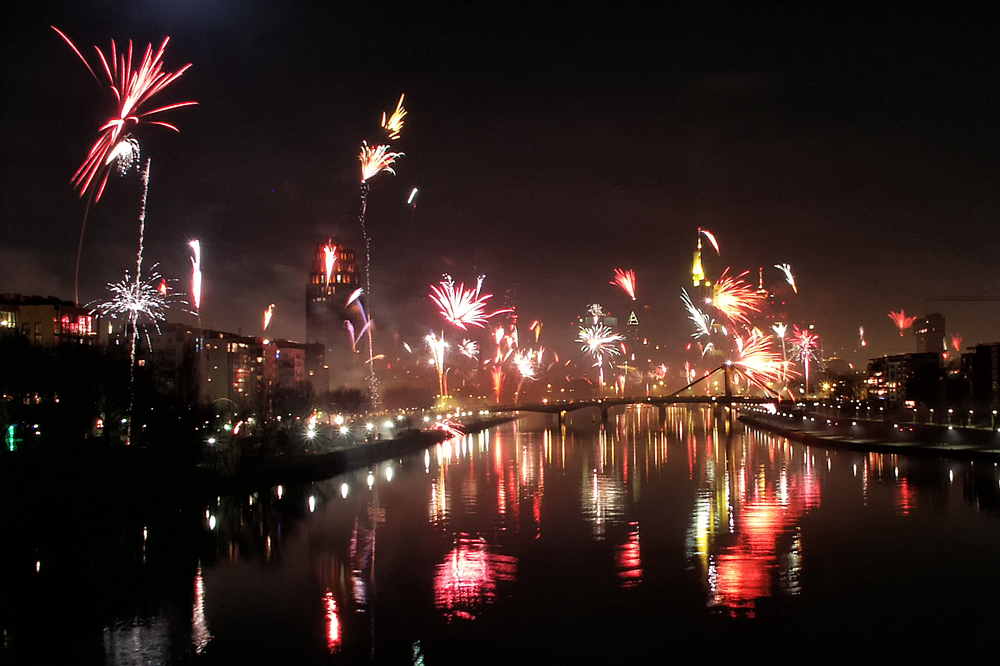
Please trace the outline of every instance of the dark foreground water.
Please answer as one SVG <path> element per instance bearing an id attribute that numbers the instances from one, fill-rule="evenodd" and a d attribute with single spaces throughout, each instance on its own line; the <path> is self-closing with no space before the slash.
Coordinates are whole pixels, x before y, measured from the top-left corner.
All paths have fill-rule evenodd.
<path id="1" fill-rule="evenodd" d="M 199 506 L 125 497 L 94 499 L 53 486 L 8 503 L 4 515 L 2 616 L 5 660 L 33 663 L 169 664 L 450 663 L 680 662 L 818 662 L 833 653 L 859 661 L 926 655 L 994 664 L 1000 649 L 1000 477 L 997 465 L 825 451 L 752 430 L 705 409 L 671 409 L 666 431 L 656 429 L 656 412 L 633 408 L 603 429 L 589 415 L 579 416 L 564 434 L 527 422 L 452 441 L 416 455 L 308 486 L 263 488 L 255 495 L 225 496 Z"/>

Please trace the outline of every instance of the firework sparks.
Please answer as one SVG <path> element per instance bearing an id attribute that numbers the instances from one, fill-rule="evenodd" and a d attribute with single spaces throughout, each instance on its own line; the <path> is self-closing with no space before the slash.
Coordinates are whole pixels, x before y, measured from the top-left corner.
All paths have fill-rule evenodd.
<path id="1" fill-rule="evenodd" d="M 698 232 L 706 237 L 706 238 L 712 245 L 716 251 L 721 257 L 720 247 L 713 233 L 708 230 L 703 228 L 699 228 Z"/>
<path id="2" fill-rule="evenodd" d="M 326 285 L 330 284 L 333 271 L 337 257 L 337 246 L 329 243 L 323 247 L 325 273 Z"/>
<path id="3" fill-rule="evenodd" d="M 479 350 L 479 344 L 475 341 L 467 339 L 463 339 L 461 343 L 458 346 L 458 350 L 460 354 L 474 360 L 478 360 Z"/>
<path id="4" fill-rule="evenodd" d="M 900 337 L 904 337 L 904 331 L 912 326 L 915 321 L 916 321 L 917 317 L 907 317 L 904 310 L 901 309 L 899 313 L 891 311 L 888 316 L 894 323 L 900 331 Z"/>
<path id="5" fill-rule="evenodd" d="M 603 392 L 604 376 L 603 369 L 605 356 L 617 356 L 619 351 L 616 345 L 622 341 L 625 337 L 614 333 L 610 327 L 600 324 L 596 324 L 589 327 L 581 327 L 577 342 L 582 343 L 582 351 L 591 355 L 595 360 L 595 367 L 599 367 L 599 380 L 601 389 Z"/>
<path id="6" fill-rule="evenodd" d="M 133 65 L 133 48 L 130 40 L 127 52 L 118 53 L 112 40 L 110 56 L 95 47 L 102 68 L 108 80 L 109 87 L 115 98 L 117 107 L 116 116 L 109 119 L 99 130 L 99 138 L 91 148 L 85 161 L 73 176 L 72 182 L 80 191 L 80 195 L 94 191 L 94 202 L 99 201 L 107 180 L 108 171 L 106 167 L 116 159 L 116 154 L 123 149 L 121 142 L 129 125 L 137 125 L 144 118 L 180 107 L 196 105 L 194 101 L 179 102 L 147 111 L 142 110 L 143 105 L 181 76 L 192 66 L 189 62 L 174 73 L 163 71 L 162 58 L 170 38 L 166 37 L 155 54 L 150 43 L 137 69 Z M 94 70 L 71 40 L 59 29 L 51 26 L 78 56 L 99 84 L 100 80 Z M 174 125 L 160 121 L 145 121 L 151 124 L 161 125 L 178 132 Z"/>
<path id="7" fill-rule="evenodd" d="M 517 368 L 519 375 L 518 385 L 514 397 L 514 402 L 517 403 L 521 388 L 525 379 L 533 380 L 537 378 L 537 371 L 541 361 L 542 350 L 536 351 L 529 349 L 523 349 L 516 352 L 513 358 L 513 365 Z"/>
<path id="8" fill-rule="evenodd" d="M 499 314 L 513 311 L 509 308 L 503 309 L 490 313 L 485 313 L 486 303 L 493 295 L 480 293 L 485 276 L 479 276 L 476 289 L 466 289 L 464 283 L 456 285 L 451 276 L 446 274 L 439 286 L 432 284 L 430 298 L 439 307 L 440 313 L 446 321 L 464 330 L 469 326 L 485 327 L 486 322 L 491 318 Z"/>
<path id="9" fill-rule="evenodd" d="M 959 335 L 954 335 L 950 337 L 954 351 L 961 351 L 962 346 L 963 336 Z"/>
<path id="10" fill-rule="evenodd" d="M 797 293 L 797 288 L 793 274 L 792 274 L 790 265 L 786 263 L 775 265 L 775 268 L 778 268 L 784 275 L 787 282 L 792 288 L 794 293 Z"/>
<path id="11" fill-rule="evenodd" d="M 263 317 L 263 330 L 266 331 L 272 319 L 275 306 L 272 302 L 265 311 Z"/>
<path id="12" fill-rule="evenodd" d="M 772 340 L 769 336 L 765 336 L 755 329 L 747 340 L 737 337 L 738 358 L 731 364 L 741 370 L 750 382 L 759 386 L 767 391 L 771 391 L 768 385 L 776 383 L 782 378 L 784 365 L 781 357 L 771 346 Z"/>
<path id="13" fill-rule="evenodd" d="M 200 241 L 196 239 L 189 242 L 193 255 L 191 258 L 192 266 L 192 292 L 193 304 L 198 315 L 200 315 L 202 284 L 201 257 L 201 252 Z"/>
<path id="14" fill-rule="evenodd" d="M 763 299 L 763 295 L 752 288 L 740 278 L 748 273 L 744 272 L 735 278 L 728 275 L 728 267 L 713 287 L 713 295 L 712 304 L 726 316 L 734 324 L 739 323 L 749 327 L 750 323 L 746 313 L 752 312 L 759 312 L 759 304 Z"/>
<path id="15" fill-rule="evenodd" d="M 692 335 L 693 338 L 707 337 L 711 335 L 713 322 L 708 315 L 701 311 L 693 302 L 686 290 L 682 288 L 682 294 L 681 298 L 689 314 L 689 318 L 695 323 L 696 331 Z"/>
<path id="16" fill-rule="evenodd" d="M 636 300 L 635 292 L 636 286 L 636 278 L 633 270 L 629 270 L 625 271 L 621 269 L 614 269 L 615 279 L 610 284 L 616 285 L 622 288 L 630 297 L 632 301 Z"/>
<path id="17" fill-rule="evenodd" d="M 404 95 L 401 94 L 395 110 L 388 118 L 384 112 L 382 116 L 381 127 L 386 130 L 388 140 L 393 141 L 398 140 L 403 124 L 403 118 L 408 114 L 403 105 Z"/>

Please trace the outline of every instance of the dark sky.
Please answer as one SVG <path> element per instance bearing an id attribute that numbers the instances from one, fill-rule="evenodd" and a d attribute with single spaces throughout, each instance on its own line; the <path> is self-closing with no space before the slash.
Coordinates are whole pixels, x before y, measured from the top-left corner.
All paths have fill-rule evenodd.
<path id="1" fill-rule="evenodd" d="M 373 257 L 373 313 L 384 339 L 396 332 L 410 342 L 442 324 L 426 294 L 445 270 L 468 283 L 484 272 L 496 305 L 516 305 L 523 319 L 545 321 L 544 344 L 567 352 L 573 349 L 570 319 L 594 301 L 623 316 L 631 305 L 610 282 L 615 267 L 636 269 L 642 320 L 672 345 L 681 345 L 691 330 L 680 301 L 699 225 L 714 231 L 723 250 L 717 269 L 764 271 L 768 286 L 781 282 L 774 263 L 791 263 L 801 291 L 791 304 L 792 323 L 814 323 L 827 353 L 854 360 L 915 349 L 912 338 L 900 339 L 887 313 L 945 314 L 949 334 L 962 333 L 967 344 L 1000 340 L 1000 300 L 971 302 L 928 300 L 1000 296 L 997 13 L 984 6 L 867 3 L 770 7 L 706 3 L 621 7 L 619 3 L 459 3 L 448 7 L 375 3 L 190 0 L 1 3 L 0 291 L 72 297 L 75 256 L 84 206 L 68 182 L 110 111 L 109 98 L 49 25 L 59 26 L 80 46 L 170 41 L 164 62 L 171 71 L 190 61 L 194 66 L 159 97 L 159 103 L 195 99 L 201 105 L 169 112 L 180 133 L 146 125 L 135 132 L 151 162 L 146 259 L 188 287 L 188 239 L 202 239 L 205 276 L 203 311 L 206 326 L 258 335 L 263 309 L 276 302 L 273 336 L 304 338 L 304 282 L 317 241 L 332 234 L 362 249 L 356 217 L 359 142 L 380 140 L 378 120 L 405 91 L 408 111 L 396 174 L 373 179 L 367 218 Z M 113 180 L 88 221 L 81 273 L 81 301 L 95 300 L 133 264 L 137 237 L 138 177 Z M 422 190 L 415 211 L 404 204 L 413 186 Z M 866 328 L 869 348 L 856 350 L 860 325 Z"/>

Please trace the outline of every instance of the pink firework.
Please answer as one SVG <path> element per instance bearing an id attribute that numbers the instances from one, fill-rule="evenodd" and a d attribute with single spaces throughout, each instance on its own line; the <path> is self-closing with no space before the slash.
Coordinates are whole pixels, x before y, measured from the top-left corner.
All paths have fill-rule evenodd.
<path id="1" fill-rule="evenodd" d="M 963 338 L 961 335 L 954 335 L 950 337 L 954 351 L 961 351 L 962 344 Z"/>
<path id="2" fill-rule="evenodd" d="M 189 242 L 193 255 L 191 259 L 192 265 L 192 291 L 193 303 L 196 313 L 200 316 L 202 284 L 201 255 L 200 241 L 196 239 Z"/>
<path id="3" fill-rule="evenodd" d="M 190 66 L 190 62 L 173 73 L 163 70 L 162 58 L 170 38 L 166 37 L 155 54 L 150 43 L 138 67 L 133 67 L 133 46 L 130 40 L 127 53 L 118 53 L 115 42 L 111 41 L 111 50 L 109 56 L 95 47 L 101 67 L 108 80 L 109 87 L 115 98 L 117 109 L 115 114 L 100 127 L 98 140 L 92 146 L 85 161 L 73 176 L 71 181 L 80 191 L 80 195 L 89 192 L 93 193 L 95 203 L 100 199 L 110 171 L 109 166 L 121 152 L 119 144 L 126 138 L 128 127 L 140 124 L 141 119 L 173 109 L 198 104 L 193 101 L 180 102 L 145 111 L 141 109 L 148 101 L 181 76 Z M 69 38 L 59 29 L 52 27 L 82 61 L 95 79 L 101 82 L 94 70 Z M 161 125 L 178 132 L 174 125 L 160 121 L 145 121 L 151 124 Z"/>
<path id="4" fill-rule="evenodd" d="M 741 279 L 748 273 L 746 271 L 735 278 L 728 276 L 728 267 L 713 287 L 713 295 L 712 304 L 719 310 L 734 324 L 750 325 L 747 313 L 760 311 L 759 305 L 764 296 Z"/>
<path id="5" fill-rule="evenodd" d="M 509 308 L 498 310 L 491 313 L 486 313 L 486 302 L 491 298 L 493 294 L 482 294 L 481 289 L 485 276 L 479 276 L 475 289 L 466 289 L 464 283 L 456 285 L 454 281 L 450 275 L 445 275 L 440 285 L 432 285 L 430 298 L 439 307 L 441 315 L 449 322 L 465 331 L 470 326 L 485 327 L 486 322 L 491 318 L 499 314 L 513 311 Z"/>
<path id="6" fill-rule="evenodd" d="M 901 309 L 900 312 L 890 312 L 888 316 L 896 325 L 900 332 L 900 337 L 904 337 L 904 331 L 912 326 L 915 321 L 916 321 L 917 317 L 907 317 L 904 310 Z"/>
<path id="7" fill-rule="evenodd" d="M 630 297 L 634 302 L 636 299 L 635 293 L 636 283 L 635 272 L 632 270 L 625 271 L 621 269 L 615 269 L 615 279 L 610 284 L 616 285 L 622 288 Z"/>

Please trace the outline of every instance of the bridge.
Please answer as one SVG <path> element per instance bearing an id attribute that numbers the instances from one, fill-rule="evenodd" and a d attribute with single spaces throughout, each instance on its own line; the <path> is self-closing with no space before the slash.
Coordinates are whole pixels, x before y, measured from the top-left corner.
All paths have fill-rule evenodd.
<path id="1" fill-rule="evenodd" d="M 551 401 L 505 405 L 498 405 L 488 410 L 494 413 L 525 412 L 558 414 L 559 425 L 563 426 L 567 412 L 594 407 L 601 409 L 601 421 L 607 423 L 609 409 L 618 406 L 641 405 L 654 405 L 658 407 L 660 424 L 666 424 L 666 408 L 671 405 L 684 404 L 703 404 L 721 406 L 731 406 L 737 404 L 756 404 L 773 403 L 780 399 L 777 393 L 758 382 L 754 382 L 771 395 L 764 397 L 757 397 L 733 395 L 731 373 L 748 374 L 728 362 L 668 396 L 613 397 L 571 401 Z M 679 395 L 719 372 L 725 374 L 724 391 L 723 395 Z"/>

